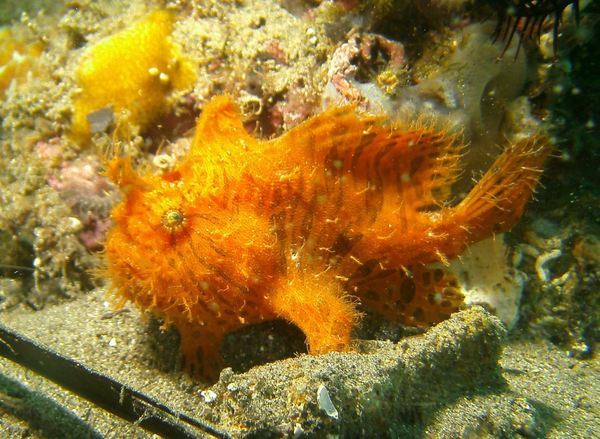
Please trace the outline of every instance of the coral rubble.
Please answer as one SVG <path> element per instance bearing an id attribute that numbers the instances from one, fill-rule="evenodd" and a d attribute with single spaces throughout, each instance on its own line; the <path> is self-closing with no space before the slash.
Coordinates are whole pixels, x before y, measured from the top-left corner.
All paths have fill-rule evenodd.
<path id="1" fill-rule="evenodd" d="M 598 2 L 591 1 L 353 0 L 212 0 L 90 1 L 7 0 L 0 5 L 0 161 L 0 311 L 5 322 L 53 342 L 55 348 L 154 393 L 188 411 L 241 435 L 351 435 L 366 426 L 365 434 L 461 437 L 514 435 L 562 437 L 577 431 L 583 438 L 600 429 L 596 413 L 598 362 L 600 263 L 598 139 Z M 498 229 L 470 227 L 471 241 L 493 234 L 451 261 L 460 251 L 429 252 L 430 259 L 394 267 L 393 273 L 354 253 L 339 256 L 345 248 L 371 247 L 359 242 L 352 227 L 334 235 L 338 223 L 320 226 L 322 244 L 294 242 L 286 251 L 277 247 L 296 230 L 309 227 L 263 206 L 264 217 L 246 209 L 225 228 L 206 223 L 202 231 L 213 238 L 211 257 L 197 264 L 197 248 L 169 247 L 199 219 L 169 200 L 194 198 L 187 177 L 207 174 L 230 190 L 246 159 L 258 164 L 249 175 L 257 181 L 260 167 L 285 167 L 264 185 L 275 188 L 297 175 L 291 167 L 300 142 L 316 147 L 309 118 L 348 103 L 377 127 L 385 117 L 392 127 L 425 129 L 446 139 L 462 135 L 451 162 L 464 171 L 453 185 L 424 194 L 420 185 L 387 224 L 408 229 L 398 215 L 444 224 L 443 214 L 463 210 L 479 213 L 494 202 L 502 205 L 481 223 L 504 222 Z M 272 266 L 319 268 L 335 288 L 334 302 L 346 320 L 336 346 L 352 346 L 353 352 L 291 357 L 307 351 L 305 334 L 313 354 L 328 351 L 327 338 L 311 327 L 327 332 L 334 313 L 311 321 L 309 307 L 280 311 L 298 295 L 279 295 L 279 308 L 232 300 L 232 287 L 217 301 L 200 301 L 214 292 L 204 278 L 180 282 L 187 275 L 223 267 L 222 241 L 232 246 L 259 242 L 266 229 L 279 258 Z M 557 151 L 542 179 L 543 189 L 514 229 L 498 235 L 521 215 L 523 196 L 513 213 L 505 207 L 504 179 L 491 172 L 484 178 L 487 192 L 464 198 L 505 145 L 517 150 L 538 132 L 546 132 Z M 107 250 L 126 272 L 117 286 L 130 298 L 141 291 L 152 292 L 136 302 L 155 311 L 149 323 L 128 306 L 115 312 L 105 300 L 104 275 L 96 277 L 118 192 L 103 174 L 109 159 L 108 174 L 122 187 L 115 219 L 136 217 L 120 247 Z M 197 355 L 195 340 L 208 340 L 226 319 L 233 323 L 220 349 L 227 367 L 210 389 L 181 372 L 180 340 L 187 358 Z M 287 273 L 260 280 L 264 299 L 282 286 L 305 297 L 323 294 L 323 283 L 298 282 L 301 276 Z M 223 166 L 230 156 L 200 149 L 221 124 L 238 139 L 237 166 Z M 433 156 L 421 155 L 427 166 L 408 160 L 395 185 L 409 188 L 417 180 L 438 181 Z M 237 287 L 251 284 L 256 252 L 245 247 L 227 262 Z M 209 117 L 212 97 L 228 94 L 242 113 L 235 123 Z M 474 303 L 497 315 L 510 331 L 503 362 L 505 384 L 499 383 L 496 362 L 505 336 L 498 320 L 476 307 L 448 316 L 449 312 Z M 38 433 L 26 421 L 3 417 L 0 433 L 8 437 Z M 121 429 L 114 419 L 98 430 L 107 435 L 142 436 L 136 423 Z M 203 206 L 218 212 L 224 199 L 210 191 L 219 185 L 202 184 Z M 339 177 L 340 158 L 333 153 L 322 161 L 329 176 Z M 330 260 L 363 266 L 361 283 Z M 349 213 L 378 210 L 377 189 L 364 202 Z M 204 357 L 218 360 L 219 340 L 212 340 Z M 282 155 L 265 159 L 264 145 L 276 145 Z M 136 252 L 134 240 L 147 233 L 145 252 Z M 450 231 L 458 247 L 465 243 L 459 227 Z M 204 128 L 192 134 L 193 125 L 202 111 Z M 504 33 L 494 42 L 495 16 Z M 337 134 L 323 129 L 317 138 L 335 139 Z M 371 163 L 387 163 L 386 157 L 373 154 Z M 180 301 L 170 301 L 173 291 L 184 292 Z M 391 229 L 375 238 L 390 242 Z M 319 209 L 305 200 L 304 213 Z M 152 248 L 160 233 L 165 247 Z M 441 174 L 451 180 L 458 175 L 445 169 Z M 269 319 L 282 316 L 299 325 Z M 174 321 L 179 329 L 161 332 Z M 515 15 L 503 7 L 516 4 Z M 157 211 L 144 217 L 151 203 Z M 538 18 L 526 18 L 530 7 Z"/>

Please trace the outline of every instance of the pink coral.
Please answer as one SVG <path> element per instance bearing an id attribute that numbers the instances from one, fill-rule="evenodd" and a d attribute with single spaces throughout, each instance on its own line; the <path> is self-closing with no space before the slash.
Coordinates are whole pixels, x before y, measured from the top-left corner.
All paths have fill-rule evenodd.
<path id="1" fill-rule="evenodd" d="M 84 226 L 79 235 L 81 242 L 90 250 L 101 250 L 104 235 L 110 224 L 110 209 L 115 200 L 116 194 L 111 183 L 99 173 L 100 163 L 95 156 L 86 156 L 62 163 L 59 171 L 50 175 L 48 179 L 49 186 L 56 190 L 72 209 L 74 213 Z"/>
<path id="2" fill-rule="evenodd" d="M 285 100 L 276 103 L 269 109 L 266 124 L 266 129 L 267 133 L 275 133 L 279 128 L 288 129 L 293 128 L 307 119 L 314 114 L 317 107 L 318 101 L 317 96 L 312 95 L 308 89 L 300 84 L 293 84 L 288 91 Z"/>
<path id="3" fill-rule="evenodd" d="M 346 43 L 342 44 L 334 53 L 331 59 L 328 71 L 328 75 L 330 83 L 343 100 L 356 103 L 364 107 L 368 106 L 368 100 L 363 94 L 357 83 L 372 82 L 376 73 L 386 70 L 396 73 L 405 68 L 406 60 L 404 48 L 401 43 L 387 39 L 380 35 L 368 33 L 364 34 L 353 34 Z"/>
<path id="4" fill-rule="evenodd" d="M 37 156 L 43 160 L 49 161 L 53 161 L 57 159 L 61 156 L 63 152 L 64 146 L 60 137 L 55 137 L 45 140 L 38 141 L 35 145 L 35 149 Z"/>

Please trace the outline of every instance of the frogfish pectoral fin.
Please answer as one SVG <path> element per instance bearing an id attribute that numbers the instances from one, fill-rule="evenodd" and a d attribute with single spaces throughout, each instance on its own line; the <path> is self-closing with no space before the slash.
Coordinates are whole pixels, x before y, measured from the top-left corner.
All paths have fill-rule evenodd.
<path id="1" fill-rule="evenodd" d="M 342 351 L 348 349 L 350 344 L 350 333 L 359 316 L 353 304 L 343 296 L 338 280 L 328 274 L 320 275 L 312 273 L 297 273 L 282 281 L 273 295 L 272 306 L 276 313 L 300 328 L 306 336 L 310 354 L 319 354 L 334 351 Z"/>

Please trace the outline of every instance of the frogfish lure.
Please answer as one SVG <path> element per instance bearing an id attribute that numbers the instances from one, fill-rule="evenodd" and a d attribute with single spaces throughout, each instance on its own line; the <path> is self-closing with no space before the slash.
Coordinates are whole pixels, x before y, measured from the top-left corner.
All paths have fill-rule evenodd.
<path id="1" fill-rule="evenodd" d="M 106 273 L 115 295 L 159 316 L 179 330 L 185 364 L 194 374 L 213 381 L 222 368 L 219 350 L 223 335 L 242 326 L 277 318 L 286 319 L 304 332 L 311 355 L 350 349 L 351 331 L 359 319 L 358 304 L 404 324 L 426 327 L 446 319 L 464 301 L 450 272 L 427 265 L 459 256 L 470 244 L 508 229 L 518 220 L 537 183 L 550 148 L 544 136 L 533 136 L 509 145 L 463 200 L 450 207 L 450 187 L 460 173 L 461 136 L 421 126 L 388 125 L 381 117 L 358 115 L 352 106 L 332 108 L 308 120 L 276 139 L 260 140 L 247 133 L 232 99 L 221 95 L 206 105 L 199 119 L 188 155 L 170 171 L 138 175 L 128 158 L 115 157 L 107 165 L 107 175 L 119 186 L 123 197 L 112 213 L 114 224 L 106 238 Z"/>

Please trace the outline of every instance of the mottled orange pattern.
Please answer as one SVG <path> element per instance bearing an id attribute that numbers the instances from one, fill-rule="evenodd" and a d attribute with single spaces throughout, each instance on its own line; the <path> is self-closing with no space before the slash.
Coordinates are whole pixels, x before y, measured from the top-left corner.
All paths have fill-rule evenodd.
<path id="1" fill-rule="evenodd" d="M 199 119 L 190 152 L 171 172 L 137 174 L 126 157 L 110 160 L 107 173 L 120 188 L 124 199 L 113 210 L 114 225 L 106 240 L 107 273 L 115 293 L 177 326 L 180 333 L 186 364 L 203 377 L 214 379 L 221 368 L 219 349 L 223 335 L 242 326 L 281 317 L 297 325 L 305 333 L 311 354 L 350 348 L 350 334 L 359 317 L 357 303 L 410 325 L 427 326 L 443 320 L 463 302 L 455 280 L 443 270 L 426 266 L 458 256 L 469 244 L 509 228 L 517 221 L 536 184 L 549 149 L 543 137 L 531 137 L 508 147 L 465 199 L 452 208 L 447 203 L 451 186 L 459 171 L 460 137 L 421 126 L 388 126 L 379 117 L 357 116 L 353 107 L 332 108 L 275 139 L 264 141 L 247 134 L 232 100 L 221 96 L 208 103 Z"/>

